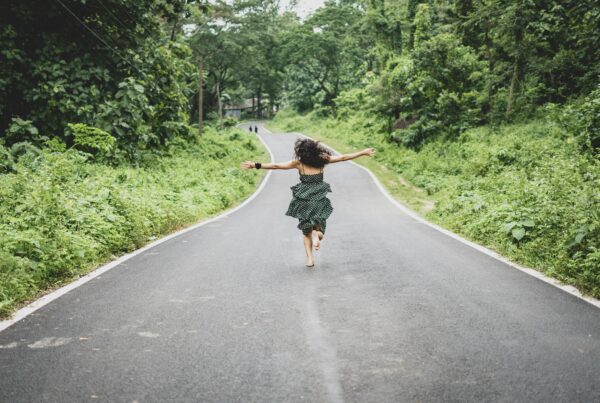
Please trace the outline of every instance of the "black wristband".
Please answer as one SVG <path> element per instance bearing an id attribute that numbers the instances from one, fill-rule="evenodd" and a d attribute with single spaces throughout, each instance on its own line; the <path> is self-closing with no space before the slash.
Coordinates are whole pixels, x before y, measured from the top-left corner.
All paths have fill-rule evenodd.
<path id="1" fill-rule="evenodd" d="M 255 163 L 255 167 L 256 169 L 260 169 L 262 165 L 260 164 L 262 163 L 256 162 Z"/>

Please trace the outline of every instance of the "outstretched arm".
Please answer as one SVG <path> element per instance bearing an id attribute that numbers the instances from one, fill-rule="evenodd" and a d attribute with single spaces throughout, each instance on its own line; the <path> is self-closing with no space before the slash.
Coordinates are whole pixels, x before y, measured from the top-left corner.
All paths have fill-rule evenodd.
<path id="1" fill-rule="evenodd" d="M 375 151 L 373 148 L 368 148 L 361 151 L 349 154 L 344 154 L 336 156 L 329 156 L 329 163 L 334 163 L 344 161 L 346 161 L 358 158 L 362 156 L 370 156 L 374 155 Z"/>
<path id="2" fill-rule="evenodd" d="M 297 168 L 299 161 L 297 160 L 292 160 L 287 162 L 281 163 L 261 163 L 261 169 L 282 169 L 284 170 Z M 246 161 L 242 163 L 241 162 L 240 167 L 244 169 L 251 169 L 255 168 L 255 162 L 251 161 Z"/>

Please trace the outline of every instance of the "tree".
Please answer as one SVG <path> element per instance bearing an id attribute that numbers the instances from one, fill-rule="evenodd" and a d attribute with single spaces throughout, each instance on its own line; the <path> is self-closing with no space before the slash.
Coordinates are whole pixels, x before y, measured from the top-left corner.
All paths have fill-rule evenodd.
<path id="1" fill-rule="evenodd" d="M 278 101 L 282 85 L 284 62 L 280 54 L 281 44 L 283 32 L 289 24 L 294 22 L 289 13 L 279 16 L 279 0 L 248 0 L 235 2 L 236 16 L 234 21 L 237 26 L 237 38 L 244 50 L 243 61 L 238 73 L 238 77 L 245 87 L 249 89 L 256 101 L 257 114 L 260 119 L 263 113 L 263 96 L 268 94 L 270 111 Z"/>
<path id="2" fill-rule="evenodd" d="M 214 95 L 217 105 L 218 116 L 222 122 L 223 116 L 223 95 L 229 85 L 238 85 L 234 77 L 235 70 L 240 68 L 242 60 L 239 58 L 242 48 L 237 39 L 237 35 L 233 28 L 219 16 L 218 18 L 208 19 L 198 22 L 196 30 L 189 40 L 190 45 L 194 51 L 196 57 L 201 58 L 208 73 L 209 82 L 208 87 Z"/>
<path id="3" fill-rule="evenodd" d="M 365 37 L 372 44 L 371 37 L 365 35 L 361 30 L 364 15 L 364 11 L 352 2 L 345 2 L 327 1 L 323 7 L 319 9 L 303 23 L 290 30 L 285 39 L 285 55 L 289 63 L 294 66 L 287 72 L 292 73 L 297 69 L 302 71 L 304 77 L 310 78 L 310 82 L 305 83 L 306 89 L 312 88 L 317 89 L 320 94 L 320 104 L 329 108 L 335 117 L 336 111 L 335 99 L 341 91 L 359 83 L 362 71 L 365 71 L 368 48 L 364 46 Z M 289 81 L 294 81 L 298 79 L 288 73 Z M 313 89 L 312 95 L 317 95 Z"/>
<path id="4" fill-rule="evenodd" d="M 181 43 L 171 42 L 165 32 L 165 22 L 172 20 L 181 1 L 157 0 L 106 0 L 90 2 L 85 0 L 44 2 L 33 0 L 26 3 L 10 0 L 3 3 L 3 11 L 0 15 L 0 42 L 2 49 L 0 60 L 0 89 L 6 95 L 0 103 L 0 131 L 4 131 L 13 119 L 20 116 L 31 121 L 38 131 L 72 144 L 73 138 L 66 123 L 83 123 L 95 126 L 112 121 L 121 121 L 120 126 L 102 127 L 116 137 L 120 151 L 127 145 L 129 156 L 135 154 L 134 149 L 161 145 L 172 135 L 187 134 L 179 124 L 187 116 L 191 66 L 187 61 L 189 49 Z M 27 140 L 39 144 L 43 139 L 31 135 L 26 138 L 11 138 L 10 142 Z M 131 113 L 131 105 L 141 108 L 129 117 L 138 117 L 144 121 L 132 121 L 121 118 Z M 127 97 L 136 100 L 127 105 L 121 101 Z M 149 129 L 136 132 L 134 128 L 149 125 Z"/>
<path id="5" fill-rule="evenodd" d="M 374 32 L 379 71 L 385 68 L 387 61 L 395 55 L 401 55 L 403 48 L 403 32 L 399 6 L 401 2 L 392 2 L 384 0 L 368 0 L 365 18 L 366 23 L 370 30 Z"/>

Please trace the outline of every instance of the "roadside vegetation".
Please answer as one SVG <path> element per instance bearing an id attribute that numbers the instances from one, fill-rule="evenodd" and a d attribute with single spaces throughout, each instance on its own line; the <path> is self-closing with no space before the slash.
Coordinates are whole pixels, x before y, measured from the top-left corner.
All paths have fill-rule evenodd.
<path id="1" fill-rule="evenodd" d="M 525 123 L 508 124 L 497 127 L 485 126 L 466 130 L 453 140 L 439 138 L 424 145 L 417 151 L 388 141 L 386 132 L 373 132 L 367 128 L 376 122 L 364 114 L 345 119 L 323 118 L 313 113 L 301 115 L 291 111 L 283 111 L 268 125 L 276 132 L 300 132 L 322 141 L 342 152 L 373 146 L 378 150 L 375 159 L 357 162 L 370 168 L 397 199 L 428 219 L 469 239 L 495 250 L 514 261 L 541 271 L 596 297 L 600 297 L 600 161 L 581 152 L 576 136 L 560 123 L 561 119 L 552 110 L 543 116 Z"/>
<path id="2" fill-rule="evenodd" d="M 0 317 L 8 314 L 21 303 L 35 297 L 40 291 L 57 286 L 125 253 L 132 251 L 157 238 L 220 212 L 240 202 L 254 191 L 262 176 L 262 172 L 239 170 L 239 161 L 257 157 L 267 160 L 268 156 L 264 148 L 255 137 L 238 129 L 219 131 L 209 128 L 199 142 L 175 142 L 163 150 L 163 155 L 151 157 L 143 166 L 135 167 L 128 165 L 113 166 L 91 162 L 88 155 L 74 149 L 58 151 L 47 148 L 36 155 L 28 155 L 19 159 L 10 172 L 0 176 Z"/>
<path id="3" fill-rule="evenodd" d="M 594 296 L 600 296 L 600 30 L 600 11 L 595 0 L 535 1 L 519 0 L 329 0 L 304 19 L 278 0 L 190 1 L 171 0 L 29 1 L 8 0 L 0 17 L 0 154 L 0 316 L 9 313 L 16 305 L 111 258 L 170 231 L 226 208 L 251 193 L 259 177 L 257 172 L 236 172 L 240 160 L 267 157 L 250 134 L 233 129 L 241 118 L 258 119 L 276 116 L 273 124 L 283 131 L 300 131 L 324 140 L 341 151 L 372 145 L 379 150 L 375 160 L 364 162 L 398 198 L 426 217 L 526 265 L 542 270 Z"/>
<path id="4" fill-rule="evenodd" d="M 285 107 L 271 123 L 279 131 L 298 131 L 322 140 L 341 151 L 370 146 L 379 149 L 374 160 L 364 162 L 400 200 L 430 220 L 489 247 L 518 262 L 537 269 L 579 288 L 583 292 L 600 298 L 600 52 L 597 45 L 600 11 L 594 1 L 537 2 L 516 0 L 461 1 L 373 0 L 351 2 L 331 1 L 288 30 L 284 52 L 290 60 L 283 83 Z"/>
<path id="5" fill-rule="evenodd" d="M 30 2 L 8 1 L 0 18 L 0 90 L 3 94 L 0 106 L 0 318 L 9 315 L 16 307 L 106 262 L 162 236 L 227 209 L 252 194 L 262 176 L 262 172 L 239 170 L 239 162 L 245 159 L 268 158 L 262 144 L 246 131 L 233 128 L 239 121 L 223 119 L 222 101 L 228 99 L 226 83 L 209 48 L 210 41 L 198 39 L 203 28 L 222 11 L 218 4 L 161 0 L 122 0 L 51 2 L 37 0 Z M 202 111 L 204 131 L 198 128 L 198 85 L 203 87 L 205 95 Z M 183 24 L 195 24 L 196 35 L 184 35 Z M 205 58 L 205 69 L 198 68 L 198 57 Z"/>

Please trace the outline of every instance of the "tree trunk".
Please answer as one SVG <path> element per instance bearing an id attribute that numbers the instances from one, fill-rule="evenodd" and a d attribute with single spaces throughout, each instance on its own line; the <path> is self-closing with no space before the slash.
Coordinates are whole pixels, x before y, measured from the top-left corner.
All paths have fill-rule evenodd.
<path id="1" fill-rule="evenodd" d="M 257 117 L 259 120 L 262 119 L 262 115 L 261 98 L 261 87 L 259 87 L 259 89 L 257 93 Z"/>
<path id="2" fill-rule="evenodd" d="M 521 55 L 520 50 L 515 57 L 513 72 L 509 89 L 509 92 L 507 96 L 507 102 L 506 117 L 508 118 L 512 115 L 513 111 L 515 98 L 521 82 L 523 74 L 524 66 L 522 55 Z"/>
<path id="3" fill-rule="evenodd" d="M 216 89 L 218 101 L 218 110 L 219 120 L 219 124 L 222 129 L 223 125 L 223 120 L 222 103 L 220 87 L 220 80 L 217 79 L 216 85 Z"/>
<path id="4" fill-rule="evenodd" d="M 516 89 L 518 81 L 518 65 L 516 59 L 514 67 L 508 94 L 507 97 L 507 102 L 506 117 L 509 118 L 512 113 L 513 106 L 514 102 L 514 96 Z"/>
<path id="5" fill-rule="evenodd" d="M 484 34 L 484 38 L 485 54 L 488 61 L 488 72 L 491 78 L 495 65 L 495 60 L 493 52 L 493 44 L 492 40 L 490 36 L 491 26 L 489 19 L 486 19 L 483 25 Z M 483 106 L 483 112 L 488 115 L 489 123 L 492 123 L 493 117 L 491 104 L 494 93 L 493 88 L 493 83 L 489 82 L 487 84 L 487 95 L 488 99 L 487 104 Z M 480 9 L 484 7 L 481 0 L 478 1 L 478 6 Z"/>
<path id="6" fill-rule="evenodd" d="M 198 116 L 198 136 L 202 136 L 203 126 L 203 71 L 203 60 L 201 57 L 199 60 L 199 71 L 200 69 L 199 76 L 199 102 L 198 111 L 199 109 Z"/>
<path id="7" fill-rule="evenodd" d="M 172 30 L 170 40 L 172 43 L 175 39 L 177 30 L 179 21 L 179 15 L 178 15 L 175 20 Z"/>
<path id="8" fill-rule="evenodd" d="M 524 67 L 523 49 L 524 25 L 522 13 L 523 12 L 522 8 L 518 7 L 514 17 L 515 23 L 514 32 L 515 52 L 513 72 L 507 98 L 507 102 L 506 117 L 509 118 L 513 111 L 515 96 L 522 78 Z"/>

